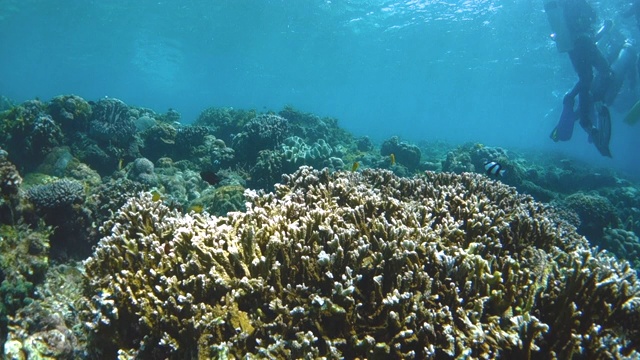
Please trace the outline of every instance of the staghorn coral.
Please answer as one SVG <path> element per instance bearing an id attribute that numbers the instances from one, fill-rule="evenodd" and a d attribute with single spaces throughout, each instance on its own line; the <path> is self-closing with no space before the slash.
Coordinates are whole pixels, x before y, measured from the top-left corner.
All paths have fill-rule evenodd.
<path id="1" fill-rule="evenodd" d="M 250 199 L 245 213 L 236 212 L 224 217 L 209 217 L 197 214 L 180 215 L 146 195 L 130 200 L 105 227 L 112 229 L 85 263 L 94 310 L 89 321 L 96 330 L 96 349 L 112 357 L 117 353 L 124 358 L 213 358 L 217 357 L 330 358 L 533 358 L 570 358 L 574 355 L 589 358 L 636 356 L 640 324 L 640 285 L 629 265 L 601 254 L 594 255 L 574 228 L 557 219 L 553 210 L 517 194 L 514 189 L 480 176 L 429 173 L 410 179 L 398 178 L 388 171 L 367 170 L 357 173 L 317 171 L 304 167 L 277 186 L 274 194 L 245 193 Z"/>

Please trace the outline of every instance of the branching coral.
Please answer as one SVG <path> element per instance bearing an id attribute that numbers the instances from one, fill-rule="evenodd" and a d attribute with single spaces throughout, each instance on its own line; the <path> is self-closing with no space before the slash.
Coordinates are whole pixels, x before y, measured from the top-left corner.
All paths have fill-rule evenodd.
<path id="1" fill-rule="evenodd" d="M 246 212 L 229 213 L 227 217 L 207 217 L 199 214 L 179 215 L 146 195 L 130 200 L 106 226 L 111 229 L 86 264 L 89 286 L 94 295 L 94 312 L 90 320 L 97 332 L 97 344 L 107 353 L 144 357 L 207 358 L 225 356 L 363 358 L 381 357 L 406 358 L 521 358 L 581 355 L 590 358 L 607 358 L 611 355 L 638 355 L 636 348 L 640 329 L 640 288 L 634 271 L 624 262 L 617 264 L 607 256 L 591 254 L 584 239 L 546 207 L 516 193 L 514 189 L 480 176 L 429 173 L 410 179 L 397 178 L 391 172 L 367 170 L 360 173 L 317 171 L 304 167 L 277 186 L 274 194 L 245 193 L 250 200 Z"/>

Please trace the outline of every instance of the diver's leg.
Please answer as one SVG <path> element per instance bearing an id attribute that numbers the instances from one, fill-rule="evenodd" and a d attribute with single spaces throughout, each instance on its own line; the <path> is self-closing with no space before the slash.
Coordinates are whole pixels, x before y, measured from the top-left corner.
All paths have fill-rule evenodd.
<path id="1" fill-rule="evenodd" d="M 577 92 L 579 100 L 578 109 L 578 115 L 580 120 L 580 124 L 588 134 L 592 134 L 593 123 L 592 119 L 593 109 L 593 103 L 590 91 L 593 80 L 593 54 L 592 43 L 586 38 L 580 38 L 576 40 L 574 49 L 568 53 L 573 66 L 579 78 L 578 82 L 572 92 Z"/>

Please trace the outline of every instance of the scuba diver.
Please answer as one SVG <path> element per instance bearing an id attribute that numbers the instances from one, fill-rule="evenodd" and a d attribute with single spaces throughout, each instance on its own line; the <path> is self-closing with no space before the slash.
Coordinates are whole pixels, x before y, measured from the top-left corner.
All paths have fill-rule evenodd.
<path id="1" fill-rule="evenodd" d="M 544 0 L 545 10 L 554 33 L 553 37 L 560 52 L 567 52 L 571 61 L 572 65 L 578 76 L 578 81 L 575 85 L 563 98 L 563 110 L 559 123 L 550 135 L 554 141 L 566 141 L 571 138 L 575 121 L 579 120 L 581 126 L 587 133 L 601 155 L 611 157 L 609 145 L 611 129 L 609 109 L 602 103 L 614 76 L 612 69 L 604 56 L 597 47 L 597 41 L 611 25 L 610 20 L 598 31 L 594 32 L 594 26 L 597 19 L 595 11 L 585 0 Z M 597 85 L 594 89 L 594 67 L 598 73 Z M 576 96 L 579 101 L 577 113 L 574 109 Z"/>

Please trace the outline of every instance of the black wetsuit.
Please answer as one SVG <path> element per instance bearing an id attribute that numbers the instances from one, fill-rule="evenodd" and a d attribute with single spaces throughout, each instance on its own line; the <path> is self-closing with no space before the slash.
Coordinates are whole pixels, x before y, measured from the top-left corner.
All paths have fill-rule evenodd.
<path id="1" fill-rule="evenodd" d="M 565 101 L 572 101 L 577 94 L 579 98 L 579 106 L 578 113 L 581 125 L 589 134 L 593 128 L 593 121 L 591 117 L 593 106 L 593 95 L 597 97 L 604 94 L 591 94 L 591 88 L 594 76 L 593 67 L 606 78 L 611 77 L 611 69 L 606 59 L 597 47 L 594 35 L 593 26 L 596 20 L 595 12 L 591 6 L 584 0 L 565 0 L 564 16 L 569 29 L 574 36 L 574 47 L 569 53 L 570 60 L 578 76 L 579 80 L 574 87 L 565 97 Z"/>

